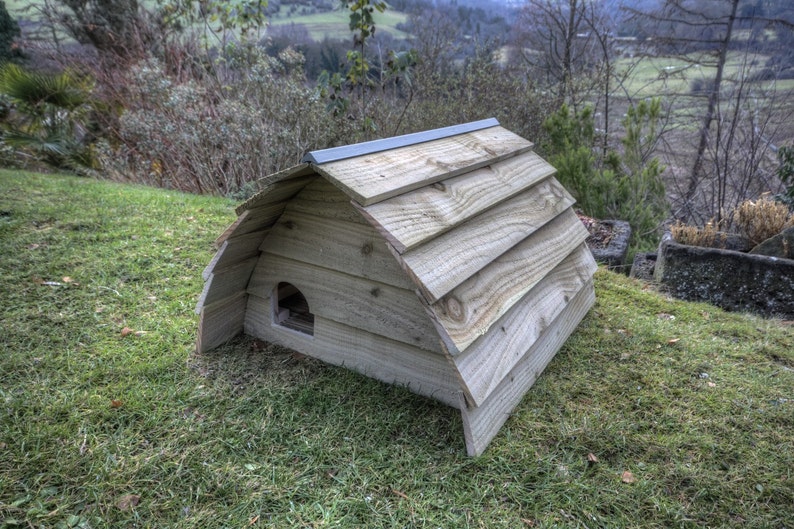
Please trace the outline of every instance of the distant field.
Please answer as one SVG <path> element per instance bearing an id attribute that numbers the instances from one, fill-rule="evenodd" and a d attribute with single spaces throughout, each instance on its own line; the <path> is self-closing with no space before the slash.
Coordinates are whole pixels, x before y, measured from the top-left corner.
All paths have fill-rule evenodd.
<path id="1" fill-rule="evenodd" d="M 305 26 L 312 38 L 316 41 L 320 41 L 327 37 L 333 39 L 345 39 L 351 35 L 348 25 L 349 19 L 349 14 L 339 9 L 330 12 L 310 14 L 305 13 L 300 6 L 292 14 L 290 11 L 291 5 L 282 5 L 278 13 L 271 17 L 267 21 L 270 26 L 279 26 L 291 24 L 299 24 Z M 387 33 L 398 39 L 408 38 L 409 34 L 396 28 L 397 25 L 407 21 L 408 15 L 399 11 L 388 10 L 383 13 L 375 13 L 375 21 L 378 33 Z M 37 13 L 33 10 L 27 10 L 26 8 L 41 2 L 37 0 L 6 0 L 6 8 L 12 16 L 19 21 L 37 19 Z"/>
<path id="2" fill-rule="evenodd" d="M 312 38 L 316 41 L 320 41 L 327 37 L 331 39 L 344 39 L 349 37 L 351 33 L 348 26 L 349 20 L 349 13 L 339 10 L 330 12 L 311 14 L 302 14 L 298 13 L 290 15 L 289 10 L 290 6 L 281 6 L 280 11 L 273 17 L 268 20 L 270 26 L 279 26 L 291 24 L 299 24 L 305 26 Z M 408 17 L 405 13 L 389 10 L 383 13 L 374 13 L 377 32 L 386 32 L 398 39 L 408 38 L 409 34 L 395 28 L 397 24 L 406 22 Z"/>

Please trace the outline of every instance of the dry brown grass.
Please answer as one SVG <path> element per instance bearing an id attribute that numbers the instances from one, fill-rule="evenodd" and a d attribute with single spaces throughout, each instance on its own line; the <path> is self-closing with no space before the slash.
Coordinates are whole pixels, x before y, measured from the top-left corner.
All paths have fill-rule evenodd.
<path id="1" fill-rule="evenodd" d="M 737 231 L 748 239 L 752 245 L 756 245 L 781 232 L 787 227 L 794 226 L 794 214 L 790 213 L 787 206 L 768 197 L 764 196 L 755 201 L 747 200 L 736 207 L 733 213 L 733 218 Z"/>
<path id="2" fill-rule="evenodd" d="M 679 220 L 670 229 L 672 235 L 676 242 L 685 245 L 718 248 L 724 248 L 727 237 L 726 233 L 720 231 L 720 223 L 716 222 L 712 219 L 703 227 L 692 226 L 685 224 Z"/>

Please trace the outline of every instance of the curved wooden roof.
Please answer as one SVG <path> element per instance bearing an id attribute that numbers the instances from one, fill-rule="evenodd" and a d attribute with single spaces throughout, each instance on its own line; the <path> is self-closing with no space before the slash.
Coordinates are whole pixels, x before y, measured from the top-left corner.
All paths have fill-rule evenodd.
<path id="1" fill-rule="evenodd" d="M 203 314 L 198 348 L 209 349 L 239 331 L 235 313 L 241 306 L 233 298 L 244 291 L 263 241 L 291 198 L 317 177 L 324 178 L 345 194 L 341 196 L 379 233 L 410 282 L 437 331 L 440 342 L 459 373 L 467 405 L 479 407 L 517 370 L 528 370 L 526 351 L 552 326 L 565 327 L 562 317 L 580 319 L 593 303 L 591 277 L 597 267 L 584 243 L 588 233 L 571 208 L 575 201 L 553 176 L 555 169 L 532 150 L 533 144 L 499 125 L 492 119 L 464 129 L 450 128 L 449 134 L 415 135 L 409 140 L 374 145 L 362 144 L 330 152 L 311 153 L 307 158 L 321 163 L 307 162 L 267 178 L 268 186 L 237 209 L 238 219 L 217 241 L 221 249 L 205 272 L 206 286 L 196 310 Z M 213 318 L 235 321 L 231 331 L 214 331 Z M 235 279 L 218 279 L 228 267 L 235 267 Z M 220 308 L 218 317 L 206 309 L 214 304 Z"/>

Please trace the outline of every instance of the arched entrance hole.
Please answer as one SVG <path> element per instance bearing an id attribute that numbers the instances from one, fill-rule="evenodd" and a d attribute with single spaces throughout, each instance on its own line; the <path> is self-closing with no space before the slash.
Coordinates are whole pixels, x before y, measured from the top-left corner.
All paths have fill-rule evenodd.
<path id="1" fill-rule="evenodd" d="M 308 302 L 303 294 L 292 284 L 285 282 L 280 282 L 275 289 L 272 297 L 273 303 L 273 320 L 274 324 L 312 336 L 314 333 L 314 316 L 310 311 Z"/>

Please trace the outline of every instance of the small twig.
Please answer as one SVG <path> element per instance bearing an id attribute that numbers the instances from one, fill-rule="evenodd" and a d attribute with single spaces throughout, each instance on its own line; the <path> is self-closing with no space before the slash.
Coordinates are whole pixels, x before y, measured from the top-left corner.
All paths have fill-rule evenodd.
<path id="1" fill-rule="evenodd" d="M 120 293 L 116 290 L 111 288 L 102 286 L 98 286 L 97 288 L 103 290 L 107 290 L 115 293 L 118 297 L 122 297 Z"/>

